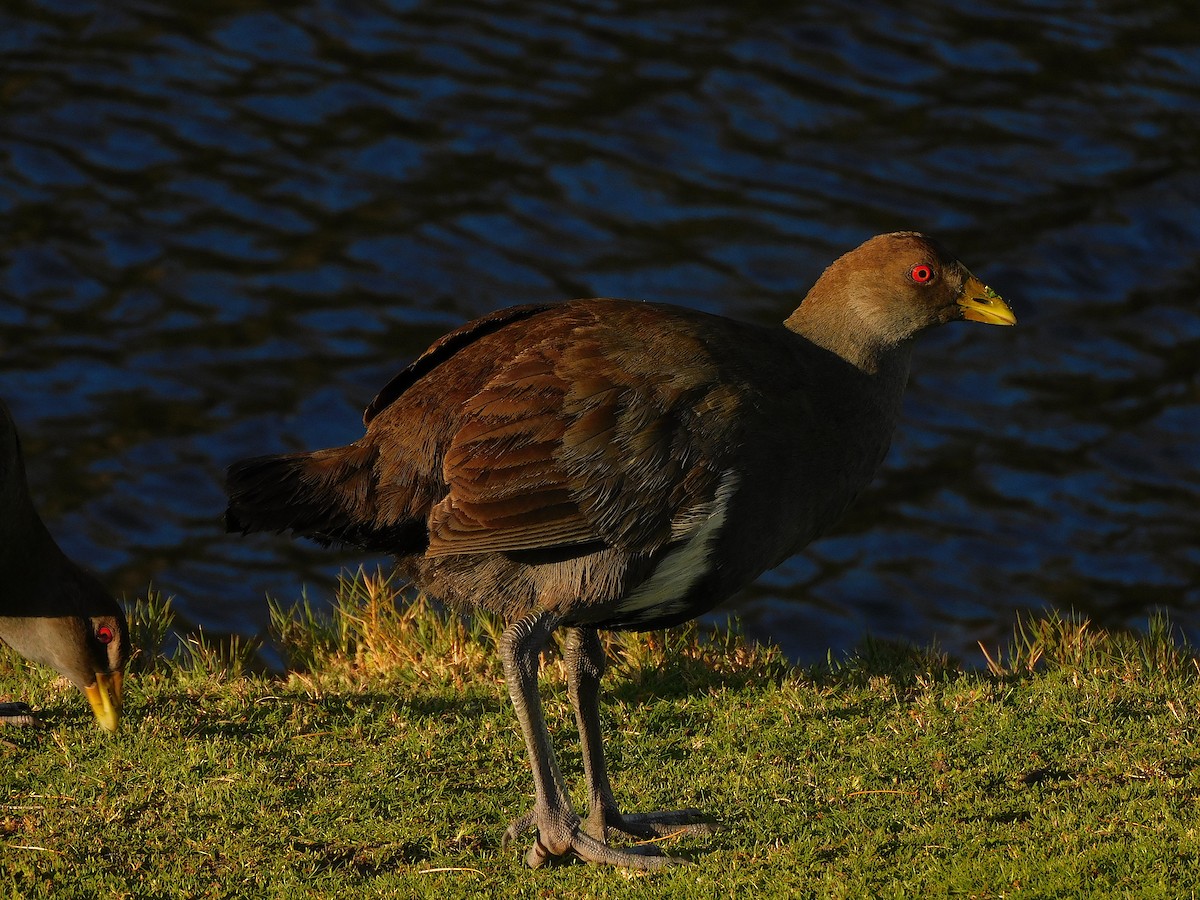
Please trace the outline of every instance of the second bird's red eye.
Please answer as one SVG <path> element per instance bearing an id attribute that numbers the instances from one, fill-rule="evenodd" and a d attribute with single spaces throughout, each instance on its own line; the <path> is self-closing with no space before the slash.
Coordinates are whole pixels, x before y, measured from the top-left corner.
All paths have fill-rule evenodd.
<path id="1" fill-rule="evenodd" d="M 922 284 L 926 284 L 933 280 L 935 274 L 933 268 L 927 264 L 917 264 L 910 271 L 910 276 L 915 283 Z"/>
<path id="2" fill-rule="evenodd" d="M 101 626 L 96 629 L 96 636 L 99 641 L 104 644 L 108 644 L 113 640 L 114 636 L 113 630 L 107 626 Z"/>

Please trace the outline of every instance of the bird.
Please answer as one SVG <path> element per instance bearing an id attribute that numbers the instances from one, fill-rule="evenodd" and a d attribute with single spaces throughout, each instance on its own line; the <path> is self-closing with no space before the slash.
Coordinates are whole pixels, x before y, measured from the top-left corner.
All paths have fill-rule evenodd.
<path id="1" fill-rule="evenodd" d="M 534 806 L 508 826 L 504 843 L 535 831 L 525 862 L 532 868 L 571 854 L 588 862 L 646 870 L 680 862 L 676 857 L 609 844 L 610 831 L 642 838 L 677 832 L 705 833 L 715 826 L 694 809 L 624 814 L 615 799 L 602 746 L 599 695 L 606 662 L 598 631 L 661 629 L 695 618 L 796 553 L 832 526 L 881 465 L 897 422 L 916 334 L 954 319 L 1013 326 L 1012 309 L 933 238 L 913 231 L 873 237 L 831 263 L 782 325 L 753 324 L 674 305 L 607 298 L 515 306 L 481 317 L 443 336 L 384 387 L 363 414 L 365 435 L 344 447 L 244 459 L 228 467 L 225 526 L 230 533 L 277 532 L 394 555 L 398 574 L 455 608 L 487 610 L 504 618 L 498 650 L 533 775 Z M 568 692 L 579 732 L 589 808 L 585 819 L 574 811 L 545 724 L 537 683 L 540 651 L 561 628 Z"/>
<path id="2" fill-rule="evenodd" d="M 71 560 L 56 543 L 37 512 L 29 490 L 19 436 L 8 406 L 0 399 L 0 640 L 26 659 L 53 668 L 72 682 L 86 697 L 98 723 L 105 731 L 117 731 L 122 713 L 124 670 L 132 652 L 126 616 L 118 603 L 91 574 Z M 37 720 L 26 703 L 0 703 L 0 724 L 35 725 Z"/>

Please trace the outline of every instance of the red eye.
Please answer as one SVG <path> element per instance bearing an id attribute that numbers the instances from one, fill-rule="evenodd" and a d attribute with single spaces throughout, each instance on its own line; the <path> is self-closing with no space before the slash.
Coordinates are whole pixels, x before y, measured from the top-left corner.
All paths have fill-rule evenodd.
<path id="1" fill-rule="evenodd" d="M 927 264 L 917 264 L 910 271 L 910 276 L 913 281 L 919 284 L 926 284 L 932 281 L 935 273 L 932 267 Z"/>
<path id="2" fill-rule="evenodd" d="M 114 632 L 109 626 L 103 625 L 96 628 L 96 637 L 102 644 L 109 644 L 114 638 Z"/>

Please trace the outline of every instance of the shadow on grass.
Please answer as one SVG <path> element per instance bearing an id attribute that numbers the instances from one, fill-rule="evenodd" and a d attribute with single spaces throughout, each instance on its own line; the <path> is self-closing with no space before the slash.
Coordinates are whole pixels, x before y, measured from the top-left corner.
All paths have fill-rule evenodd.
<path id="1" fill-rule="evenodd" d="M 291 849 L 300 855 L 296 865 L 305 868 L 310 875 L 330 873 L 351 873 L 359 877 L 374 877 L 388 874 L 400 867 L 428 862 L 435 857 L 428 844 L 413 841 L 380 845 L 347 843 L 334 839 L 330 840 L 300 840 L 293 842 Z"/>
<path id="2" fill-rule="evenodd" d="M 292 693 L 263 696 L 248 704 L 239 704 L 233 709 L 207 706 L 187 691 L 159 692 L 127 708 L 127 722 L 133 726 L 142 718 L 174 721 L 181 724 L 181 731 L 189 737 L 268 737 L 294 725 L 297 713 L 307 710 L 313 713 L 305 726 L 336 730 L 353 726 L 356 722 L 377 723 L 397 715 L 409 721 L 439 720 L 451 714 L 457 719 L 482 720 L 493 717 L 509 704 L 506 698 L 488 696 L 473 690 L 469 693 L 425 693 L 405 696 L 401 692 L 355 691 L 331 693 L 314 698 Z M 69 719 L 55 717 L 46 724 L 75 723 Z"/>

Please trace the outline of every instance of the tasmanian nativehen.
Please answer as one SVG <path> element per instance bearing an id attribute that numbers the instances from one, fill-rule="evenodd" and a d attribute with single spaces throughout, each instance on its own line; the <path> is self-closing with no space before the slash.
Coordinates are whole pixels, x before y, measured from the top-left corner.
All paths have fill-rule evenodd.
<path id="1" fill-rule="evenodd" d="M 124 612 L 97 580 L 69 559 L 52 538 L 35 509 L 28 488 L 19 438 L 7 406 L 0 400 L 0 639 L 28 659 L 54 668 L 84 692 L 101 727 L 116 731 L 121 717 L 123 673 L 131 651 Z M 22 703 L 0 703 L 0 723 L 24 725 L 35 722 L 30 708 Z"/>
<path id="2" fill-rule="evenodd" d="M 695 810 L 625 814 L 616 804 L 605 765 L 599 714 L 599 684 L 606 665 L 597 629 L 658 629 L 696 617 L 801 549 L 833 524 L 881 465 L 896 423 L 915 335 L 928 327 L 960 319 L 1003 325 L 1016 323 L 1010 307 L 932 239 L 915 232 L 877 236 L 831 264 L 783 326 L 765 327 L 662 304 L 598 298 L 509 308 L 478 319 L 443 337 L 384 387 L 365 412 L 366 435 L 346 447 L 240 461 L 229 469 L 227 527 L 235 532 L 278 531 L 395 554 L 399 574 L 445 602 L 497 612 L 508 622 L 499 646 L 509 690 L 526 742 L 535 788 L 534 808 L 509 826 L 506 839 L 536 828 L 529 866 L 572 852 L 586 861 L 647 869 L 676 860 L 607 844 L 610 829 L 639 837 L 707 828 Z M 584 821 L 574 812 L 548 737 L 537 688 L 539 653 L 557 628 L 564 628 L 570 699 L 577 719 L 591 810 Z"/>

